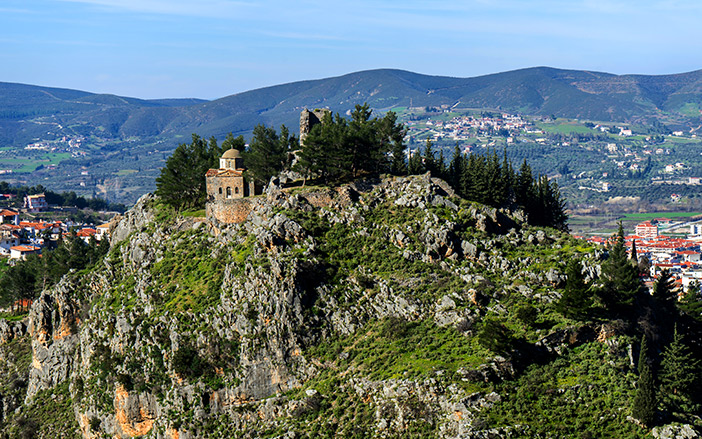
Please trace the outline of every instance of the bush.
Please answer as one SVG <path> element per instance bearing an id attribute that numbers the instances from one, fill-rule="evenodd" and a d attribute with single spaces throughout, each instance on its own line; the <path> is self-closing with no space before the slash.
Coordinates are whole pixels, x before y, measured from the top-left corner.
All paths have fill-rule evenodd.
<path id="1" fill-rule="evenodd" d="M 176 351 L 173 356 L 172 362 L 173 368 L 176 373 L 185 377 L 196 378 L 202 376 L 205 370 L 206 364 L 199 356 L 197 350 L 190 346 L 186 345 Z"/>
<path id="2" fill-rule="evenodd" d="M 480 344 L 484 347 L 496 353 L 504 355 L 509 354 L 513 347 L 515 340 L 511 331 L 503 324 L 498 321 L 494 318 L 488 316 L 484 321 L 477 336 Z"/>

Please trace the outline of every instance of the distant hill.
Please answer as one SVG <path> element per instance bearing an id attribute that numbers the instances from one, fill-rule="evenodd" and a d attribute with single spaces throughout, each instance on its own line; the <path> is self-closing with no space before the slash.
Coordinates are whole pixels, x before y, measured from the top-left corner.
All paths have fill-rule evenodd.
<path id="1" fill-rule="evenodd" d="M 466 108 L 480 108 L 604 121 L 641 122 L 656 120 L 675 124 L 698 123 L 702 104 L 702 70 L 686 73 L 660 76 L 626 75 L 537 67 L 471 78 L 458 78 L 423 75 L 405 71 L 385 69 L 358 72 L 331 78 L 297 82 L 253 90 L 210 101 L 194 99 L 179 99 L 145 100 L 72 90 L 0 82 L 0 144 L 19 145 L 42 135 L 42 131 L 48 131 L 45 118 L 61 125 L 65 133 L 68 128 L 78 134 L 91 134 L 103 137 L 171 137 L 196 132 L 206 136 L 213 135 L 220 137 L 227 133 L 248 134 L 257 123 L 276 125 L 283 123 L 296 130 L 299 111 L 304 108 L 328 107 L 335 111 L 345 112 L 356 104 L 367 102 L 375 109 L 386 110 L 398 107 L 444 106 Z"/>
<path id="2" fill-rule="evenodd" d="M 189 98 L 148 100 L 82 91 L 0 82 L 0 170 L 3 180 L 13 184 L 32 186 L 40 183 L 55 191 L 73 191 L 84 196 L 98 195 L 113 202 L 132 203 L 141 195 L 154 189 L 154 182 L 166 160 L 179 143 L 189 142 L 192 133 L 222 140 L 229 132 L 249 138 L 255 125 L 261 123 L 278 128 L 283 123 L 294 132 L 298 131 L 300 111 L 305 108 L 327 108 L 343 114 L 366 101 L 376 112 L 408 108 L 475 109 L 561 117 L 607 122 L 665 124 L 668 131 L 702 127 L 702 71 L 660 76 L 626 75 L 537 67 L 471 78 L 459 78 L 423 75 L 406 71 L 385 69 L 358 72 L 331 78 L 303 81 L 262 88 L 207 101 Z"/>

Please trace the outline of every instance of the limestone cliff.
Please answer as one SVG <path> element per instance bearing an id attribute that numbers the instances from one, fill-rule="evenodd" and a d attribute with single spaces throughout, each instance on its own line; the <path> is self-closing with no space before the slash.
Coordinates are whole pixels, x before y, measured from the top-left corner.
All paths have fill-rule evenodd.
<path id="1" fill-rule="evenodd" d="M 448 186 L 427 176 L 362 181 L 340 188 L 313 188 L 285 191 L 270 186 L 266 196 L 257 198 L 245 223 L 225 226 L 197 219 L 166 215 L 154 197 L 146 196 L 116 224 L 110 254 L 90 271 L 70 274 L 33 304 L 26 325 L 0 322 L 0 339 L 6 351 L 21 340 L 32 349 L 25 379 L 8 398 L 5 431 L 21 432 L 39 402 L 48 401 L 71 415 L 60 435 L 67 437 L 153 438 L 434 436 L 443 437 L 528 437 L 534 433 L 526 420 L 505 425 L 493 422 L 509 395 L 494 386 L 524 373 L 525 355 L 560 356 L 571 347 L 591 344 L 592 355 L 607 359 L 624 377 L 631 371 L 625 341 L 617 339 L 617 330 L 604 338 L 609 344 L 595 342 L 598 323 L 578 324 L 554 317 L 553 304 L 561 295 L 563 259 L 577 254 L 595 266 L 599 254 L 556 232 L 525 228 L 513 216 L 453 197 Z M 500 352 L 480 343 L 476 335 L 487 315 L 515 322 L 511 331 L 521 337 L 524 348 Z M 530 306 L 545 316 L 541 321 L 511 320 L 517 308 Z M 34 429 L 39 437 L 53 437 Z"/>

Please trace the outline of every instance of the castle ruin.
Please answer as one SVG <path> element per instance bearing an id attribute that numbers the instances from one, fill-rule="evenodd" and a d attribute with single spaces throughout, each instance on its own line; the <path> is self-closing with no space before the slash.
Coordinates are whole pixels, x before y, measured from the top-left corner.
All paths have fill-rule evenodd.
<path id="1" fill-rule="evenodd" d="M 300 133 L 299 138 L 300 142 L 300 146 L 302 146 L 305 139 L 313 127 L 314 126 L 321 123 L 325 115 L 332 112 L 328 109 L 316 109 L 312 111 L 305 109 L 301 111 L 300 118 Z"/>

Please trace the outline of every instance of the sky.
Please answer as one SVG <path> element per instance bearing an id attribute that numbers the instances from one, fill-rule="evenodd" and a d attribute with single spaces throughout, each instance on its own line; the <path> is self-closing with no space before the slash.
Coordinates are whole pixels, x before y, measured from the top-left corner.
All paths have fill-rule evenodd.
<path id="1" fill-rule="evenodd" d="M 189 97 L 213 99 L 253 89 L 302 80 L 325 78 L 369 69 L 394 68 L 432 75 L 470 77 L 535 66 L 601 71 L 618 74 L 670 74 L 702 69 L 702 3 L 698 0 L 456 0 L 448 2 L 410 0 L 308 1 L 256 0 L 1 0 L 0 5 L 0 81 L 58 87 L 150 99 Z"/>

